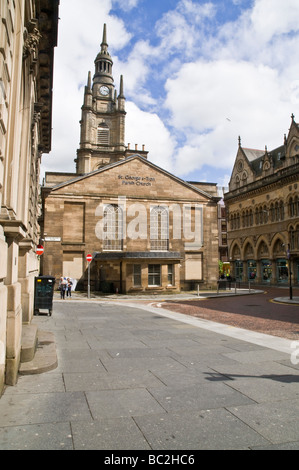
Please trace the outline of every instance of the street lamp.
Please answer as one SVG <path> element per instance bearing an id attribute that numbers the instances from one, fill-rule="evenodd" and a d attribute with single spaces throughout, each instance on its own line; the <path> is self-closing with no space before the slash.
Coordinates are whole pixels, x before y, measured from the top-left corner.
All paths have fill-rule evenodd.
<path id="1" fill-rule="evenodd" d="M 288 244 L 287 255 L 287 257 L 289 261 L 289 284 L 290 300 L 292 300 L 293 296 L 292 279 L 292 270 L 291 257 L 290 248 L 290 244 Z"/>

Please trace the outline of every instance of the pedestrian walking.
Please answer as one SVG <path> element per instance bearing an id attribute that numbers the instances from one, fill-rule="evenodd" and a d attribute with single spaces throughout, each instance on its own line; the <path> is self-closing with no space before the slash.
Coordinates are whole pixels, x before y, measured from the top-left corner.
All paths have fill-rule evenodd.
<path id="1" fill-rule="evenodd" d="M 67 292 L 67 297 L 70 297 L 71 299 L 71 294 L 72 286 L 73 284 L 71 279 L 69 278 L 67 278 L 67 287 L 66 294 Z"/>
<path id="2" fill-rule="evenodd" d="M 61 277 L 60 282 L 60 293 L 61 299 L 65 299 L 65 294 L 67 287 L 67 280 L 63 277 Z"/>

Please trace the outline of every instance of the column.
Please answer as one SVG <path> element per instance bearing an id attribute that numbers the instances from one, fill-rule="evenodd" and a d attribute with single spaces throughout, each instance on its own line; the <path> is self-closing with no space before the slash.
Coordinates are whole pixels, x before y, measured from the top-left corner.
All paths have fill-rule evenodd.
<path id="1" fill-rule="evenodd" d="M 271 260 L 270 260 L 272 264 L 272 274 L 271 278 L 270 285 L 276 285 L 277 283 L 277 264 L 275 259 Z"/>

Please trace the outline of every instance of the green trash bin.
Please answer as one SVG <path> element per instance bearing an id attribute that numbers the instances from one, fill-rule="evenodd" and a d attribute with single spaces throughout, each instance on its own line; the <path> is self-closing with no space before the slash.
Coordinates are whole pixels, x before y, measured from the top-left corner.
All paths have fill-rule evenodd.
<path id="1" fill-rule="evenodd" d="M 51 276 L 39 276 L 35 278 L 34 307 L 34 315 L 38 315 L 41 309 L 44 310 L 48 310 L 48 315 L 51 316 L 53 308 L 53 298 L 54 292 L 55 278 Z"/>

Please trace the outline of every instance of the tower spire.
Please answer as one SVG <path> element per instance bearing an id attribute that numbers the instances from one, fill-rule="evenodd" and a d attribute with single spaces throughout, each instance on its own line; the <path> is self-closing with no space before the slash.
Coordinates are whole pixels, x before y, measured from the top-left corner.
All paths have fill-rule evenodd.
<path id="1" fill-rule="evenodd" d="M 107 31 L 106 24 L 104 24 L 103 31 L 103 36 L 101 46 L 101 50 L 97 56 L 95 60 L 95 69 L 94 82 L 112 84 L 114 80 L 113 79 L 112 70 L 113 62 L 108 50 L 107 35 Z"/>
<path id="2" fill-rule="evenodd" d="M 121 75 L 120 84 L 120 92 L 118 96 L 115 87 L 112 72 L 112 68 L 113 62 L 108 50 L 107 35 L 107 30 L 106 25 L 104 23 L 101 47 L 100 51 L 95 59 L 95 73 L 92 81 L 89 73 L 86 88 L 85 86 L 84 100 L 80 123 L 80 143 L 77 152 L 77 173 L 81 174 L 85 174 L 110 163 L 116 162 L 125 158 L 126 153 L 125 138 L 125 116 L 126 118 L 123 78 Z"/>
<path id="3" fill-rule="evenodd" d="M 88 74 L 88 78 L 87 85 L 88 90 L 91 90 L 91 73 L 89 70 Z"/>
<path id="4" fill-rule="evenodd" d="M 107 33 L 106 24 L 104 24 L 103 29 L 103 35 L 101 47 L 103 50 L 103 46 L 107 46 L 105 47 L 108 48 L 107 37 Z"/>
<path id="5" fill-rule="evenodd" d="M 124 98 L 124 94 L 123 79 L 123 75 L 121 75 L 120 78 L 120 89 L 119 96 L 120 98 Z"/>

